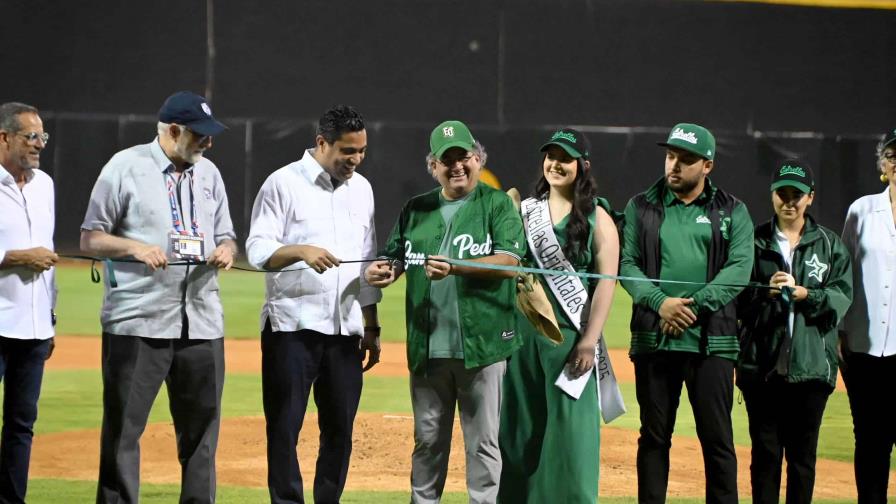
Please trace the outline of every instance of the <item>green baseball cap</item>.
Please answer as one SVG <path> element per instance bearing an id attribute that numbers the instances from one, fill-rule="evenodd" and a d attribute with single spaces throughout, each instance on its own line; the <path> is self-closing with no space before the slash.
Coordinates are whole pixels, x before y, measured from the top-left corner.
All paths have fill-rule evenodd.
<path id="1" fill-rule="evenodd" d="M 547 142 L 541 146 L 540 151 L 544 152 L 552 145 L 557 145 L 567 152 L 572 158 L 577 159 L 581 158 L 585 159 L 589 159 L 591 150 L 590 143 L 584 134 L 573 128 L 564 128 L 555 131 Z"/>
<path id="2" fill-rule="evenodd" d="M 430 136 L 430 143 L 431 153 L 437 158 L 441 158 L 445 151 L 453 147 L 459 147 L 469 152 L 474 150 L 474 139 L 471 133 L 465 124 L 456 120 L 451 120 L 440 123 L 433 131 Z"/>
<path id="3" fill-rule="evenodd" d="M 882 150 L 896 142 L 896 129 L 892 129 L 887 131 L 883 136 L 883 138 L 878 147 Z"/>
<path id="4" fill-rule="evenodd" d="M 794 159 L 790 159 L 782 162 L 773 174 L 770 190 L 774 191 L 780 187 L 789 186 L 793 187 L 807 194 L 814 191 L 815 185 L 812 169 L 806 163 Z"/>
<path id="5" fill-rule="evenodd" d="M 658 145 L 666 147 L 675 147 L 690 152 L 708 160 L 713 160 L 715 155 L 716 145 L 714 137 L 707 128 L 691 123 L 679 123 L 672 129 L 666 142 L 659 142 Z"/>

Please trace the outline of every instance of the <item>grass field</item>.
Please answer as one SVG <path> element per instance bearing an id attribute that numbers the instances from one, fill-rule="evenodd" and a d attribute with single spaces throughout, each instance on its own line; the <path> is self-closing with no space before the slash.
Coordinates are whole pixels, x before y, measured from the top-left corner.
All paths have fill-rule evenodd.
<path id="1" fill-rule="evenodd" d="M 47 371 L 45 377 L 40 406 L 40 417 L 35 429 L 38 434 L 85 429 L 99 429 L 101 421 L 101 380 L 99 370 Z M 61 334 L 99 335 L 98 317 L 103 286 L 90 283 L 89 269 L 81 267 L 65 267 L 58 270 L 59 294 L 57 331 Z M 258 338 L 258 316 L 264 294 L 263 275 L 234 271 L 221 274 L 221 293 L 225 308 L 226 335 L 230 338 Z M 844 393 L 835 392 L 828 401 L 819 446 L 818 457 L 851 462 L 853 441 L 848 403 Z M 366 377 L 360 410 L 370 412 L 411 413 L 407 377 Z M 248 373 L 228 373 L 223 400 L 223 415 L 227 417 L 260 416 L 262 412 L 260 375 Z M 59 502 L 58 495 L 66 495 L 66 502 L 87 502 L 93 499 L 94 482 L 40 479 L 32 481 L 29 491 L 29 502 Z M 384 299 L 379 308 L 384 340 L 404 341 L 403 282 L 384 290 Z M 615 295 L 613 312 L 604 332 L 611 348 L 627 348 L 630 299 L 620 287 Z M 345 503 L 370 503 L 407 502 L 408 494 L 400 492 L 351 492 L 345 495 Z M 263 502 L 266 498 L 266 490 L 222 486 L 219 491 L 220 502 Z M 612 424 L 626 429 L 639 429 L 638 410 L 633 384 L 625 383 L 622 388 L 629 412 Z M 150 503 L 173 502 L 179 489 L 171 485 L 143 485 L 141 502 Z M 675 434 L 696 437 L 694 422 L 687 399 L 683 393 Z M 745 409 L 742 404 L 735 404 L 733 418 L 736 444 L 749 446 Z M 170 418 L 163 386 L 150 417 L 150 422 L 169 422 Z M 465 494 L 451 494 L 444 502 L 466 502 Z M 600 502 L 618 503 L 633 502 L 637 499 L 605 499 Z M 670 502 L 701 502 L 697 500 L 670 500 Z"/>

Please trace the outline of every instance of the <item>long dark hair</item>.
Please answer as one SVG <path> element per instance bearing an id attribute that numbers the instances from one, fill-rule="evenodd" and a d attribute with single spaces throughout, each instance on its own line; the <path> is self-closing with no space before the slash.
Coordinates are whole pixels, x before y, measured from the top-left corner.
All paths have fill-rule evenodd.
<path id="1" fill-rule="evenodd" d="M 590 231 L 587 217 L 595 212 L 595 199 L 597 195 L 597 184 L 590 174 L 590 170 L 586 170 L 583 158 L 577 158 L 577 164 L 578 168 L 576 178 L 573 184 L 573 203 L 567 226 L 567 241 L 562 249 L 568 260 L 573 261 L 581 255 L 587 248 Z M 542 172 L 534 187 L 534 197 L 542 199 L 547 197 L 550 187 Z"/>

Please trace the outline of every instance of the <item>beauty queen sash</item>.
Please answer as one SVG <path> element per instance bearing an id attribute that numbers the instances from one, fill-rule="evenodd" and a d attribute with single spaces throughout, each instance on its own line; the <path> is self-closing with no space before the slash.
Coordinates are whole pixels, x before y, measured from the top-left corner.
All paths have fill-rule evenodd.
<path id="1" fill-rule="evenodd" d="M 550 270 L 574 272 L 574 268 L 564 255 L 554 232 L 547 201 L 529 198 L 520 203 L 528 244 L 534 258 L 541 268 Z M 544 275 L 545 280 L 558 302 L 567 318 L 581 334 L 590 311 L 587 289 L 579 277 L 564 275 Z M 608 423 L 626 412 L 624 403 L 604 340 L 601 334 L 595 353 L 595 371 L 598 375 L 598 395 L 603 421 Z M 565 365 L 555 384 L 576 399 L 580 396 L 590 376 L 590 372 L 578 378 L 571 378 Z"/>

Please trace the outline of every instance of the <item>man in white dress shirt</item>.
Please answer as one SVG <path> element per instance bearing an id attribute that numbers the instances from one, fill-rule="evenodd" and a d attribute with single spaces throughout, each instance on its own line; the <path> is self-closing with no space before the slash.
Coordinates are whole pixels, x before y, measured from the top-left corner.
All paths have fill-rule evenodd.
<path id="1" fill-rule="evenodd" d="M 59 257 L 52 251 L 55 216 L 53 180 L 39 168 L 39 155 L 49 141 L 36 108 L 20 103 L 6 103 L 0 106 L 0 376 L 4 384 L 3 426 L 0 438 L 0 502 L 25 503 L 25 498 L 31 447 L 45 360 L 51 355 L 53 348 L 56 288 L 53 267 Z"/>
<path id="2" fill-rule="evenodd" d="M 320 445 L 313 491 L 315 504 L 338 503 L 344 487 L 351 453 L 352 427 L 360 397 L 363 372 L 379 362 L 380 346 L 376 304 L 381 298 L 380 290 L 369 286 L 362 276 L 366 263 L 342 263 L 376 256 L 373 192 L 367 179 L 355 172 L 366 155 L 367 137 L 362 116 L 351 107 L 340 105 L 326 111 L 320 119 L 313 149 L 306 150 L 302 158 L 272 173 L 263 184 L 254 203 L 246 248 L 249 262 L 257 268 L 280 271 L 266 274 L 266 302 L 261 313 L 262 379 L 267 439 L 268 484 L 272 503 L 304 503 L 303 488 L 296 448 L 313 383 L 320 431 Z"/>

